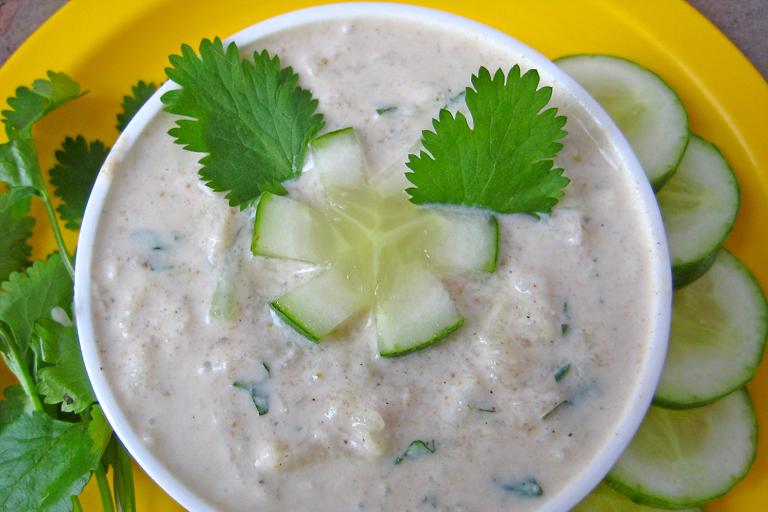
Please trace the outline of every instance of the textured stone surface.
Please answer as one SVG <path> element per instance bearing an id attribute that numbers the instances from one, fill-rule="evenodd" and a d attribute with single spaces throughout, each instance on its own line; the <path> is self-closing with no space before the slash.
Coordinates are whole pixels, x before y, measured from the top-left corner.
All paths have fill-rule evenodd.
<path id="1" fill-rule="evenodd" d="M 4 63 L 17 47 L 41 24 L 47 19 L 67 1 L 65 0 L 0 0 L 0 64 Z"/>
<path id="2" fill-rule="evenodd" d="M 752 62 L 765 78 L 768 74 L 768 0 L 688 0 L 726 34 Z M 67 1 L 65 0 L 0 0 L 0 64 L 4 63 L 12 52 L 45 20 Z"/>
<path id="3" fill-rule="evenodd" d="M 729 38 L 749 59 L 761 73 L 764 77 L 768 77 L 768 0 L 688 0 L 695 7 L 724 32 Z"/>

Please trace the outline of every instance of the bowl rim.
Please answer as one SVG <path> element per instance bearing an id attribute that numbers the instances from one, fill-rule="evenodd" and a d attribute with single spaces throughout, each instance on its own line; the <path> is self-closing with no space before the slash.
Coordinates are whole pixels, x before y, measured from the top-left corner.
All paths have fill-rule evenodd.
<path id="1" fill-rule="evenodd" d="M 600 448 L 592 456 L 592 462 L 584 467 L 538 512 L 557 512 L 569 510 L 588 494 L 605 476 L 627 446 L 640 424 L 650 404 L 663 369 L 671 320 L 671 268 L 663 223 L 652 189 L 633 150 L 617 126 L 586 90 L 542 54 L 507 34 L 476 21 L 458 15 L 435 9 L 399 3 L 352 2 L 318 6 L 293 11 L 261 21 L 224 40 L 242 46 L 278 32 L 310 23 L 358 17 L 398 17 L 406 20 L 423 22 L 475 35 L 514 50 L 526 57 L 526 64 L 543 71 L 561 86 L 570 90 L 580 107 L 586 111 L 603 131 L 608 145 L 612 145 L 619 162 L 629 174 L 631 186 L 637 190 L 641 203 L 639 207 L 641 216 L 647 220 L 650 237 L 649 279 L 651 283 L 651 295 L 656 297 L 651 308 L 649 341 L 639 372 L 640 376 L 634 393 Z M 109 422 L 120 439 L 145 472 L 182 506 L 190 510 L 216 510 L 213 505 L 188 485 L 175 477 L 172 472 L 143 442 L 120 407 L 101 365 L 99 351 L 95 342 L 91 290 L 91 271 L 95 241 L 112 180 L 112 171 L 136 142 L 144 128 L 162 111 L 161 94 L 178 86 L 169 81 L 162 85 L 133 118 L 119 137 L 104 164 L 93 187 L 83 219 L 76 260 L 74 293 L 75 313 L 85 366 L 96 396 Z"/>

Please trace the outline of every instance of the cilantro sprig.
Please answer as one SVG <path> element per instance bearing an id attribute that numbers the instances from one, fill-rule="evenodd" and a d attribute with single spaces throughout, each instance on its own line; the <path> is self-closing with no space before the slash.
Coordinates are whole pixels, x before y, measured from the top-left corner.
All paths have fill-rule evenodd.
<path id="1" fill-rule="evenodd" d="M 97 480 L 104 510 L 131 512 L 136 508 L 130 457 L 114 435 L 97 403 L 85 370 L 75 328 L 72 323 L 73 275 L 72 261 L 62 236 L 48 189 L 39 166 L 37 144 L 32 132 L 35 123 L 63 104 L 82 95 L 79 85 L 65 74 L 49 72 L 48 78 L 35 81 L 31 87 L 19 87 L 1 115 L 8 141 L 0 145 L 0 180 L 8 190 L 0 195 L 0 334 L 0 354 L 20 383 L 5 389 L 5 400 L 0 400 L 0 508 L 11 510 L 81 510 L 77 497 L 93 475 Z M 100 141 L 89 142 L 79 136 L 66 139 L 56 155 L 57 165 L 51 172 L 52 184 L 61 200 L 58 210 L 68 229 L 78 229 L 88 195 L 108 150 Z M 58 248 L 57 253 L 29 265 L 31 229 L 35 221 L 28 214 L 33 196 L 43 202 Z M 107 468 L 112 466 L 114 498 L 107 480 Z"/>
<path id="2" fill-rule="evenodd" d="M 15 96 L 8 98 L 7 102 L 10 108 L 1 112 L 8 142 L 0 144 L 0 182 L 4 182 L 18 200 L 26 196 L 34 195 L 41 199 L 45 207 L 61 258 L 70 276 L 74 279 L 74 267 L 57 221 L 53 205 L 40 169 L 36 143 L 32 135 L 32 128 L 35 123 L 57 108 L 81 95 L 80 86 L 66 74 L 49 71 L 47 80 L 43 79 L 36 80 L 31 88 L 23 86 L 16 89 Z"/>
<path id="3" fill-rule="evenodd" d="M 417 155 L 411 154 L 407 164 L 410 170 L 405 176 L 415 186 L 406 190 L 415 204 L 449 204 L 483 208 L 500 213 L 526 213 L 536 216 L 540 213 L 548 213 L 562 195 L 569 180 L 563 176 L 563 169 L 555 167 L 553 159 L 563 146 L 558 141 L 567 134 L 563 129 L 567 118 L 557 115 L 556 108 L 546 108 L 552 93 L 551 87 L 538 88 L 539 76 L 535 69 L 522 74 L 519 66 L 515 65 L 506 76 L 500 69 L 492 76 L 484 66 L 472 78 L 472 87 L 466 88 L 466 103 L 472 119 L 471 125 L 463 113 L 453 114 L 446 109 L 441 110 L 437 119 L 433 121 L 433 131 L 424 131 L 422 141 L 424 149 Z"/>
<path id="4" fill-rule="evenodd" d="M 207 154 L 201 160 L 200 178 L 213 190 L 225 192 L 231 206 L 247 207 L 265 190 L 279 195 L 287 193 L 281 183 L 301 174 L 309 141 L 325 126 L 323 116 L 316 112 L 318 103 L 309 92 L 298 85 L 298 76 L 290 67 L 282 68 L 278 57 L 269 55 L 266 51 L 253 53 L 252 60 L 243 59 L 234 42 L 225 48 L 220 39 L 202 41 L 199 47 L 199 57 L 189 45 L 182 46 L 181 55 L 172 55 L 165 74 L 181 87 L 165 93 L 162 98 L 166 111 L 183 117 L 169 133 L 188 150 Z"/>
<path id="5" fill-rule="evenodd" d="M 0 349 L 4 359 L 21 384 L 6 389 L 7 400 L 0 403 L 0 502 L 9 510 L 73 510 L 73 501 L 93 474 L 106 478 L 106 472 L 101 460 L 112 433 L 95 399 L 85 373 L 73 326 L 65 326 L 54 321 L 52 311 L 56 308 L 71 317 L 72 283 L 59 254 L 54 253 L 47 260 L 37 261 L 24 272 L 12 274 L 2 285 L 0 296 Z"/>

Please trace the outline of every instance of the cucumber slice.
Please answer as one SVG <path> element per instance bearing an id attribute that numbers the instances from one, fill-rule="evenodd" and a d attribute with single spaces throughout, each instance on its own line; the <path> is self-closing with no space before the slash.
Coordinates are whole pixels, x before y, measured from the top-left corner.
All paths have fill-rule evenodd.
<path id="1" fill-rule="evenodd" d="M 496 270 L 499 250 L 499 225 L 496 217 L 483 214 L 471 214 L 448 211 L 440 211 L 438 215 L 438 230 L 426 250 L 431 263 L 438 267 L 452 270 L 465 271 L 479 271 L 492 273 Z"/>
<path id="2" fill-rule="evenodd" d="M 726 250 L 720 250 L 712 267 L 704 276 L 692 284 L 674 293 L 672 324 L 666 363 L 654 400 L 657 405 L 674 408 L 695 407 L 709 403 L 741 387 L 753 378 L 764 353 L 768 331 L 768 306 L 761 288 L 747 268 Z"/>
<path id="3" fill-rule="evenodd" d="M 237 266 L 230 255 L 227 255 L 216 285 L 209 310 L 209 318 L 232 321 L 237 318 L 238 303 L 236 293 L 236 286 Z"/>
<path id="4" fill-rule="evenodd" d="M 299 333 L 314 342 L 318 342 L 337 328 L 348 319 L 368 305 L 370 299 L 356 283 L 337 269 L 331 268 L 308 282 L 292 290 L 271 303 L 271 307 L 285 322 Z"/>
<path id="5" fill-rule="evenodd" d="M 378 299 L 375 310 L 376 326 L 378 338 L 378 347 L 380 355 L 386 357 L 400 356 L 424 348 L 441 340 L 456 330 L 463 324 L 464 320 L 457 310 L 442 282 L 423 266 L 414 264 L 385 275 L 377 292 Z"/>
<path id="6" fill-rule="evenodd" d="M 312 155 L 314 167 L 318 170 L 321 181 L 326 189 L 331 188 L 353 188 L 358 187 L 366 182 L 366 161 L 363 148 L 353 128 L 349 127 L 325 134 L 315 139 L 312 143 Z"/>
<path id="7" fill-rule="evenodd" d="M 585 498 L 581 503 L 571 510 L 571 512 L 660 512 L 666 510 L 634 503 L 622 494 L 614 490 L 605 484 L 600 484 L 592 493 Z M 686 508 L 680 512 L 701 512 L 700 508 Z"/>
<path id="8" fill-rule="evenodd" d="M 313 263 L 326 262 L 331 254 L 332 234 L 324 218 L 317 212 L 305 204 L 287 197 L 266 192 L 261 195 L 256 212 L 251 249 L 254 255 L 291 259 Z"/>
<path id="9" fill-rule="evenodd" d="M 665 508 L 681 508 L 698 506 L 725 494 L 747 473 L 756 456 L 757 424 L 751 399 L 745 389 L 740 389 L 712 404 L 699 408 L 680 410 L 651 407 L 634 439 L 606 478 L 607 483 L 638 503 Z"/>
<path id="10" fill-rule="evenodd" d="M 676 288 L 682 287 L 703 275 L 712 264 L 717 251 L 733 226 L 739 206 L 739 188 L 737 180 L 725 159 L 715 145 L 691 133 L 690 142 L 675 174 L 657 196 L 667 233 L 673 270 L 673 280 Z"/>
<path id="11" fill-rule="evenodd" d="M 575 55 L 557 59 L 556 64 L 588 90 L 608 113 L 620 128 L 634 150 L 654 189 L 658 191 L 672 175 L 680 162 L 689 139 L 687 113 L 676 93 L 659 76 L 647 69 L 626 59 L 605 55 Z"/>

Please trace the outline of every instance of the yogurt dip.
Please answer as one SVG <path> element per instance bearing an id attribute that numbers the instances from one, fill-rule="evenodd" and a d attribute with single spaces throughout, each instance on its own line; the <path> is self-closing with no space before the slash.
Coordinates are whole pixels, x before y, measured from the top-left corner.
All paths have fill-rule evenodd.
<path id="1" fill-rule="evenodd" d="M 656 275 L 657 241 L 639 187 L 602 129 L 574 95 L 542 70 L 542 83 L 555 88 L 551 104 L 568 117 L 564 147 L 557 159 L 572 182 L 552 214 L 539 220 L 523 215 L 499 215 L 501 234 L 499 265 L 494 274 L 450 276 L 444 280 L 466 324 L 439 344 L 401 358 L 379 358 L 372 318 L 364 314 L 331 339 L 315 346 L 298 335 L 271 314 L 268 303 L 318 272 L 312 265 L 251 255 L 252 211 L 228 208 L 226 200 L 200 183 L 197 174 L 199 155 L 182 150 L 167 133 L 176 119 L 167 113 L 157 113 L 127 150 L 111 155 L 99 180 L 110 182 L 88 260 L 90 311 L 96 354 L 86 357 L 91 378 L 105 378 L 115 402 L 141 446 L 206 506 L 224 510 L 295 511 L 440 511 L 548 510 L 617 435 L 647 372 L 649 341 L 658 325 L 658 294 L 665 292 Z M 475 33 L 392 15 L 328 20 L 283 30 L 241 48 L 244 56 L 265 48 L 295 70 L 319 102 L 328 131 L 353 125 L 363 143 L 373 179 L 403 180 L 404 162 L 441 107 L 461 108 L 461 93 L 479 68 L 531 68 L 529 55 Z M 233 272 L 237 317 L 229 322 L 210 315 L 216 284 Z M 310 160 L 301 178 L 288 185 L 291 197 L 318 205 L 322 193 Z M 260 382 L 260 392 L 269 397 L 269 413 L 260 416 L 248 392 L 232 384 L 237 382 Z M 413 440 L 434 441 L 435 452 L 394 464 Z"/>

